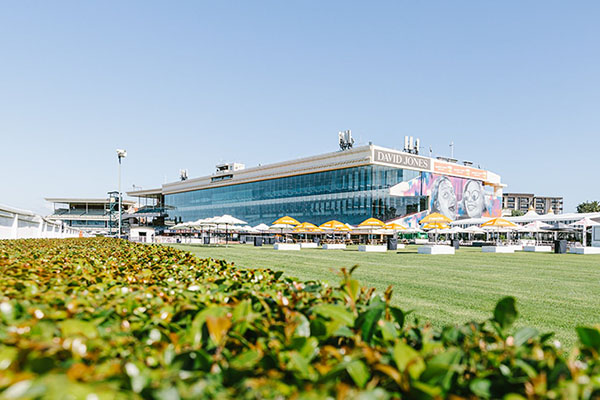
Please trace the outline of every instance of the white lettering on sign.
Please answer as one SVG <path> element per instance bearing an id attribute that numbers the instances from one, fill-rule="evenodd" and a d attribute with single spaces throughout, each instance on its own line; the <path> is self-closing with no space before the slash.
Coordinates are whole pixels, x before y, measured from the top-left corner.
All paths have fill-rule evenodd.
<path id="1" fill-rule="evenodd" d="M 376 150 L 375 153 L 375 161 L 402 166 L 409 167 L 422 170 L 431 170 L 431 159 L 422 157 L 406 153 L 395 153 L 386 151 Z"/>

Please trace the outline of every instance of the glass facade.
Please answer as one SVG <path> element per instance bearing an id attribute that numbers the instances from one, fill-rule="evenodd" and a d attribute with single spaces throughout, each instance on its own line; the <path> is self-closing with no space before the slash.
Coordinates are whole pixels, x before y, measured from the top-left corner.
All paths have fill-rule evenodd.
<path id="1" fill-rule="evenodd" d="M 376 165 L 363 166 L 294 176 L 165 195 L 165 204 L 169 210 L 169 219 L 178 221 L 191 221 L 225 214 L 229 214 L 246 221 L 251 225 L 262 223 L 269 224 L 281 216 L 288 215 L 302 221 L 308 221 L 318 225 L 331 219 L 335 219 L 352 224 L 357 224 L 370 217 L 386 220 L 425 210 L 428 203 L 428 196 L 408 196 L 404 197 L 390 196 L 388 188 L 397 184 L 420 176 L 420 172 Z"/>

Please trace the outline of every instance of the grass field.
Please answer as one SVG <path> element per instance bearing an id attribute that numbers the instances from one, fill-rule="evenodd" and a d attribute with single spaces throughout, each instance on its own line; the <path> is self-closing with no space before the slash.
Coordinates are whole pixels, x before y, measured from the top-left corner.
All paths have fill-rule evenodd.
<path id="1" fill-rule="evenodd" d="M 267 246 L 235 245 L 227 247 L 209 247 L 189 245 L 175 245 L 175 247 L 189 251 L 201 258 L 224 259 L 241 267 L 281 270 L 288 276 L 304 280 L 317 279 L 336 284 L 338 280 L 337 272 L 342 267 L 360 266 L 354 274 L 363 285 L 372 286 L 382 293 L 390 284 L 394 290 L 393 303 L 406 310 L 414 310 L 414 316 L 429 321 L 435 326 L 485 319 L 489 317 L 497 300 L 506 295 L 516 296 L 521 315 L 517 324 L 535 327 L 543 332 L 554 332 L 564 346 L 571 346 L 576 342 L 575 326 L 600 324 L 600 255 L 540 254 L 518 252 L 514 254 L 482 254 L 479 249 L 460 249 L 455 256 L 438 256 L 418 255 L 414 246 L 397 252 L 379 253 L 359 253 L 356 249 L 340 250 L 303 249 L 299 252 L 278 252 Z"/>

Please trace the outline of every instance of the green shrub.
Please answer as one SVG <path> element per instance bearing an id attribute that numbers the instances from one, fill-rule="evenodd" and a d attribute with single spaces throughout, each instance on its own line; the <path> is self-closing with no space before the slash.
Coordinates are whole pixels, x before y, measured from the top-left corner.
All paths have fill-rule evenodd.
<path id="1" fill-rule="evenodd" d="M 391 289 L 380 295 L 356 282 L 351 271 L 342 270 L 340 286 L 332 287 L 317 281 L 300 282 L 267 269 L 249 270 L 237 268 L 223 261 L 197 259 L 188 253 L 164 246 L 134 244 L 114 239 L 0 241 L 0 398 L 58 398 L 91 399 L 134 398 L 163 399 L 232 398 L 294 398 L 298 399 L 335 398 L 385 399 L 390 398 L 594 398 L 600 396 L 600 331 L 595 328 L 578 328 L 581 345 L 568 355 L 551 342 L 552 334 L 541 334 L 533 328 L 513 328 L 513 323 L 518 315 L 514 298 L 500 299 L 490 320 L 447 327 L 440 331 L 406 320 L 407 313 L 390 305 Z"/>

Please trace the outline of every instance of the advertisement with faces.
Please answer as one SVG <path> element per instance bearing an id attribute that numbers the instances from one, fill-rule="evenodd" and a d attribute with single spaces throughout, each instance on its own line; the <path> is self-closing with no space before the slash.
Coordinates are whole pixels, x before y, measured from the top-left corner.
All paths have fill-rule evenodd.
<path id="1" fill-rule="evenodd" d="M 501 197 L 494 195 L 493 188 L 483 185 L 481 181 L 476 180 L 435 174 L 426 172 L 408 182 L 403 182 L 390 189 L 390 194 L 397 196 L 405 196 L 426 195 L 430 197 L 430 212 L 438 212 L 453 220 L 470 218 L 491 217 L 501 216 Z"/>

